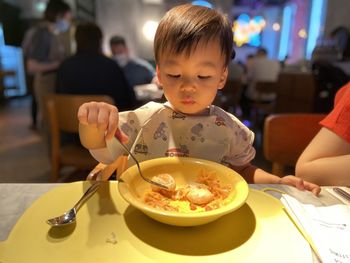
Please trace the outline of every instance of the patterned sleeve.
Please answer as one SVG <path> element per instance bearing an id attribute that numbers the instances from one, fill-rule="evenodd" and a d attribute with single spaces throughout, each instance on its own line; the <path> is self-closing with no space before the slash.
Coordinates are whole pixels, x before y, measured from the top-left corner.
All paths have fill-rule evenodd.
<path id="1" fill-rule="evenodd" d="M 162 104 L 157 103 L 153 102 L 150 102 L 145 105 L 133 111 L 127 111 L 119 113 L 119 126 L 120 130 L 128 136 L 128 143 L 125 144 L 130 150 L 138 135 L 140 130 L 144 124 L 148 122 L 152 116 L 162 108 L 163 108 Z M 106 142 L 107 147 L 105 148 L 94 150 L 90 150 L 90 152 L 94 158 L 100 162 L 105 163 L 110 163 L 112 162 L 121 155 L 125 153 L 119 142 L 118 142 L 116 138 L 112 138 Z"/>
<path id="2" fill-rule="evenodd" d="M 253 146 L 254 138 L 254 133 L 234 116 L 230 115 L 232 125 L 231 130 L 232 131 L 230 144 L 229 151 L 227 158 L 228 163 L 234 166 L 243 166 L 251 162 L 254 157 L 256 152 Z"/>

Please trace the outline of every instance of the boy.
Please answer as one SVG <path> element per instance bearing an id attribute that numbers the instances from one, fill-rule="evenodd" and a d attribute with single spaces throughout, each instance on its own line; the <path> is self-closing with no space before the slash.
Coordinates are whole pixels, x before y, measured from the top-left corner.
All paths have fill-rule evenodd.
<path id="1" fill-rule="evenodd" d="M 223 88 L 228 74 L 227 66 L 231 58 L 233 52 L 231 27 L 228 19 L 212 9 L 188 4 L 178 6 L 168 11 L 159 24 L 155 37 L 154 44 L 157 76 L 168 102 L 162 104 L 151 102 L 134 111 L 118 113 L 118 108 L 104 103 L 90 102 L 81 106 L 78 113 L 78 117 L 81 125 L 80 134 L 82 144 L 89 149 L 94 157 L 101 162 L 111 162 L 124 152 L 116 138 L 125 143 L 129 149 L 137 155 L 139 161 L 167 156 L 186 156 L 210 160 L 227 165 L 242 175 L 248 183 L 282 183 L 295 186 L 300 189 L 307 189 L 318 195 L 320 190 L 318 186 L 304 181 L 293 176 L 288 176 L 280 178 L 255 167 L 250 164 L 255 155 L 255 150 L 253 146 L 254 134 L 235 117 L 218 107 L 211 105 L 216 95 L 217 90 Z"/>

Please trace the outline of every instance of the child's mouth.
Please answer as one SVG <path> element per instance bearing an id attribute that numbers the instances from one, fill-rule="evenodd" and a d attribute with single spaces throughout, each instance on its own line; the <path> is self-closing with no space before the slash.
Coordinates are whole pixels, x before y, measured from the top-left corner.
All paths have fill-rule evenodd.
<path id="1" fill-rule="evenodd" d="M 185 105 L 191 105 L 195 103 L 195 100 L 194 100 L 190 98 L 186 98 L 186 99 L 181 100 L 181 103 Z"/>

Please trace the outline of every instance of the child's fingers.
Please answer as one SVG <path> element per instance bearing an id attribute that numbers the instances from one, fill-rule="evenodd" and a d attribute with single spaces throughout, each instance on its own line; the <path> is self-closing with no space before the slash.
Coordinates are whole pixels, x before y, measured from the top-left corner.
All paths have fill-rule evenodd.
<path id="1" fill-rule="evenodd" d="M 98 122 L 99 106 L 97 102 L 90 102 L 87 108 L 87 121 L 90 126 L 92 124 L 97 125 Z"/>
<path id="2" fill-rule="evenodd" d="M 118 109 L 114 106 L 101 102 L 89 102 L 91 103 L 86 103 L 81 106 L 78 111 L 78 118 L 81 124 L 90 125 L 96 125 L 99 130 L 105 131 L 105 139 L 111 139 L 115 134 L 118 128 L 119 117 L 118 114 Z"/>
<path id="3" fill-rule="evenodd" d="M 79 107 L 77 115 L 78 119 L 81 124 L 83 124 L 87 125 L 88 124 L 87 115 L 88 117 L 87 103 L 85 103 Z"/>
<path id="4" fill-rule="evenodd" d="M 286 184 L 292 186 L 293 186 L 300 190 L 305 190 L 305 188 L 304 181 L 300 178 L 298 178 L 292 175 L 288 175 L 281 178 L 280 183 Z"/>
<path id="5" fill-rule="evenodd" d="M 120 141 L 123 143 L 127 143 L 129 138 L 128 137 L 126 134 L 124 134 L 118 127 L 117 131 L 116 131 L 114 136 Z"/>
<path id="6" fill-rule="evenodd" d="M 296 188 L 300 190 L 305 190 L 304 180 L 303 180 L 300 178 L 295 177 L 296 183 Z"/>
<path id="7" fill-rule="evenodd" d="M 108 126 L 109 121 L 109 117 L 110 113 L 108 110 L 102 108 L 101 110 L 100 108 L 97 114 L 97 127 L 100 129 L 106 130 Z"/>
<path id="8" fill-rule="evenodd" d="M 304 182 L 305 186 L 306 189 L 310 191 L 316 196 L 318 196 L 321 190 L 320 186 L 317 185 L 309 182 Z"/>
<path id="9" fill-rule="evenodd" d="M 115 134 L 118 128 L 119 118 L 118 111 L 116 107 L 114 107 L 110 109 L 108 117 L 108 126 L 106 134 L 106 139 L 110 139 L 113 138 L 114 134 Z"/>
<path id="10" fill-rule="evenodd" d="M 317 185 L 303 180 L 303 179 L 293 176 L 286 176 L 281 179 L 280 183 L 289 184 L 287 185 L 295 186 L 297 189 L 302 190 L 307 190 L 311 192 L 316 196 L 318 196 L 321 190 L 321 188 Z"/>

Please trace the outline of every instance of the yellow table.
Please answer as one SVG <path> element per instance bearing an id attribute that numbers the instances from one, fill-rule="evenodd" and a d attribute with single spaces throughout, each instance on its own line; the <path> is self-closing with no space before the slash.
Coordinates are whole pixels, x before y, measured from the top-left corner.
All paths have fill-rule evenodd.
<path id="1" fill-rule="evenodd" d="M 81 209 L 78 214 L 77 223 L 65 228 L 51 228 L 45 223 L 46 219 L 62 213 L 71 208 L 88 187 L 91 182 L 77 182 L 68 184 L 62 184 L 43 195 L 27 209 L 12 230 L 6 241 L 0 243 L 0 262 L 312 262 L 312 256 L 310 248 L 283 210 L 279 201 L 262 192 L 251 189 L 248 199 L 246 204 L 238 210 L 212 223 L 196 227 L 175 227 L 156 222 L 127 204 L 120 195 L 117 189 L 117 182 L 105 182 L 99 190 Z"/>

